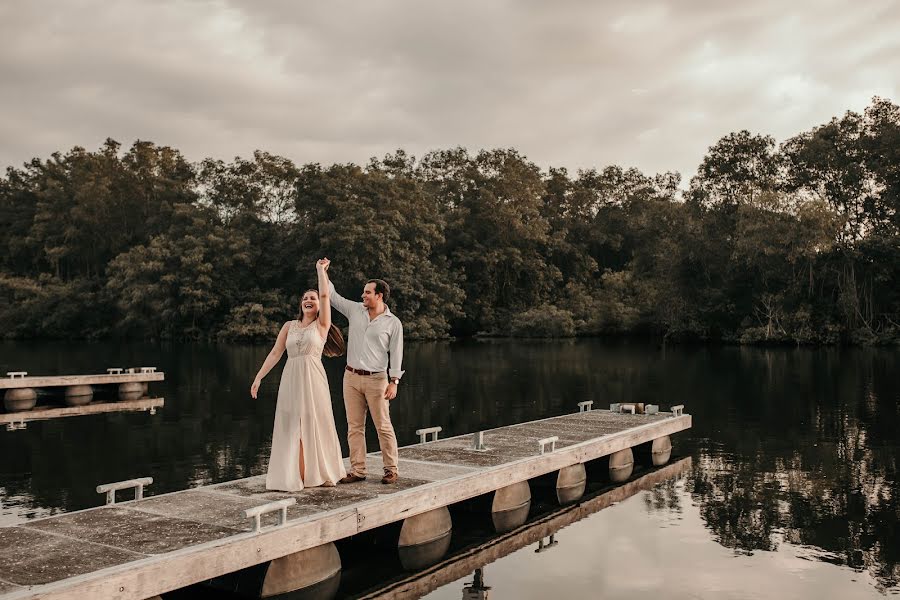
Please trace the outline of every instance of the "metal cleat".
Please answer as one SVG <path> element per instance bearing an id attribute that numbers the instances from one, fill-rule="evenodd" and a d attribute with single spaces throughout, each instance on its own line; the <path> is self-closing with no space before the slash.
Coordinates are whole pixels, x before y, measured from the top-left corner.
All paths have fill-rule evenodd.
<path id="1" fill-rule="evenodd" d="M 24 378 L 28 375 L 26 371 L 22 371 L 20 372 L 7 372 L 6 374 L 12 379 L 20 378 Z"/>
<path id="2" fill-rule="evenodd" d="M 592 410 L 593 402 L 594 401 L 584 401 L 577 404 L 579 408 L 579 412 L 587 412 Z"/>
<path id="3" fill-rule="evenodd" d="M 143 492 L 144 486 L 149 485 L 153 483 L 153 477 L 146 477 L 107 484 L 98 485 L 96 489 L 97 493 L 106 493 L 106 505 L 116 504 L 115 492 L 118 490 L 136 488 L 135 496 L 135 500 L 139 500 L 143 498 Z"/>
<path id="4" fill-rule="evenodd" d="M 426 443 L 428 434 L 432 434 L 431 442 L 437 441 L 439 432 L 443 430 L 441 426 L 419 429 L 415 432 L 420 438 L 420 443 Z"/>
<path id="5" fill-rule="evenodd" d="M 554 436 L 546 438 L 537 441 L 540 449 L 540 454 L 545 454 L 545 448 L 548 444 L 550 447 L 549 452 L 554 452 L 556 448 L 556 443 L 559 439 L 558 436 Z"/>
<path id="6" fill-rule="evenodd" d="M 292 497 L 279 500 L 245 510 L 243 512 L 244 516 L 252 520 L 252 531 L 257 534 L 261 529 L 261 517 L 266 514 L 273 512 L 278 511 L 278 520 L 275 527 L 283 526 L 287 521 L 287 508 L 297 503 L 295 498 Z"/>
<path id="7" fill-rule="evenodd" d="M 156 371 L 156 367 L 140 367 L 140 373 L 144 374 L 157 372 Z"/>
<path id="8" fill-rule="evenodd" d="M 108 375 L 118 375 L 122 374 L 123 370 L 122 368 L 107 368 L 106 370 Z"/>
<path id="9" fill-rule="evenodd" d="M 679 417 L 683 415 L 684 404 L 680 404 L 671 407 L 671 412 L 673 417 Z"/>

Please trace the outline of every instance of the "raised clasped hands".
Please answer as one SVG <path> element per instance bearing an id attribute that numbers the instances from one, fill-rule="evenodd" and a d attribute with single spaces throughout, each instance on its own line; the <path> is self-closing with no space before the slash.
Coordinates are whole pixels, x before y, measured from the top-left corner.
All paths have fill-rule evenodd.
<path id="1" fill-rule="evenodd" d="M 331 262 L 327 257 L 325 258 L 319 259 L 316 264 L 317 270 L 321 269 L 327 272 Z"/>

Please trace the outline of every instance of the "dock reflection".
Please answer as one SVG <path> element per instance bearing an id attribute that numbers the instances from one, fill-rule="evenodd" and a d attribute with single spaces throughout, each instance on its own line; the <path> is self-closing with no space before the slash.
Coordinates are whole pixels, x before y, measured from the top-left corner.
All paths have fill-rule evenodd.
<path id="1" fill-rule="evenodd" d="M 511 531 L 456 551 L 436 565 L 371 589 L 362 595 L 346 596 L 368 600 L 407 599 L 419 598 L 443 586 L 471 575 L 472 580 L 464 585 L 461 597 L 465 600 L 488 600 L 490 588 L 486 581 L 485 566 L 530 545 L 535 545 L 535 552 L 541 553 L 552 549 L 560 543 L 556 536 L 560 530 L 639 493 L 651 490 L 659 484 L 686 475 L 691 469 L 692 461 L 690 457 L 685 457 L 670 464 L 641 475 L 613 488 L 600 491 L 582 500 L 579 504 L 554 510 Z"/>
<path id="2" fill-rule="evenodd" d="M 144 397 L 136 399 L 115 401 L 98 401 L 76 406 L 46 406 L 42 405 L 34 409 L 17 412 L 0 413 L 0 425 L 5 425 L 8 431 L 13 431 L 25 429 L 28 422 L 97 414 L 127 412 L 140 412 L 145 411 L 154 416 L 158 408 L 162 408 L 166 402 L 162 397 L 155 398 Z"/>

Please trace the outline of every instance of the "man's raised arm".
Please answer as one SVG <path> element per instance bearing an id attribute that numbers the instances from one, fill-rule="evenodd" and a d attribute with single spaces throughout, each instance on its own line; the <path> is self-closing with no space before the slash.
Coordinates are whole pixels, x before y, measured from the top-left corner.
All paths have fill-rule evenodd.
<path id="1" fill-rule="evenodd" d="M 333 282 L 329 281 L 329 288 L 331 303 L 331 305 L 344 315 L 349 318 L 350 314 L 353 309 L 354 305 L 359 304 L 346 299 L 337 293 Z"/>

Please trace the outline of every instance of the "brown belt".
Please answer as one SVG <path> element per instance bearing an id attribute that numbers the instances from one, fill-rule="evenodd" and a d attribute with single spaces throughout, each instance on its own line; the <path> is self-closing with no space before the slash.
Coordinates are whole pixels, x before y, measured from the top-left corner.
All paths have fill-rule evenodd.
<path id="1" fill-rule="evenodd" d="M 385 372 L 374 372 L 358 369 L 353 368 L 348 365 L 345 368 L 345 370 L 359 375 L 367 376 L 380 374 Z"/>

